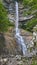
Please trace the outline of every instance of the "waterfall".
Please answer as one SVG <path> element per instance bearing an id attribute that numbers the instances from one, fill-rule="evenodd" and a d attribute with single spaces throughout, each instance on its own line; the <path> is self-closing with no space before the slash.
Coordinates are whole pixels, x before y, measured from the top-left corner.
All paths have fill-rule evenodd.
<path id="1" fill-rule="evenodd" d="M 21 35 L 20 36 L 20 31 L 18 27 L 19 23 L 19 17 L 18 13 L 19 15 L 18 10 L 18 2 L 16 0 L 15 4 L 16 8 L 16 21 L 15 22 L 16 32 L 15 36 L 17 39 L 18 44 L 21 45 L 22 48 L 21 49 L 23 53 L 23 55 L 26 55 L 27 50 L 26 43 L 24 43 L 24 41 Z"/>

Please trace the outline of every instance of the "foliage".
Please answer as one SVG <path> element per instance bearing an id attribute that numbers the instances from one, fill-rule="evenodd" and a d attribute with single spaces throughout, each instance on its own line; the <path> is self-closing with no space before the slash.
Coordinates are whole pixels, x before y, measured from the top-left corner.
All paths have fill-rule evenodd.
<path id="1" fill-rule="evenodd" d="M 14 27 L 14 22 L 10 22 L 9 25 L 9 27 Z"/>
<path id="2" fill-rule="evenodd" d="M 36 56 L 34 57 L 33 57 L 31 65 L 37 65 L 37 56 Z"/>
<path id="3" fill-rule="evenodd" d="M 31 21 L 27 23 L 26 28 L 28 30 L 32 31 L 32 29 L 37 23 L 37 19 L 32 19 Z"/>
<path id="4" fill-rule="evenodd" d="M 0 32 L 3 32 L 7 30 L 8 29 L 9 21 L 7 17 L 7 13 L 2 3 L 0 1 Z"/>
<path id="5" fill-rule="evenodd" d="M 26 23 L 26 25 L 23 24 L 22 26 L 24 30 L 25 29 L 32 31 L 33 27 L 37 24 L 37 0 L 23 0 L 23 4 L 25 9 L 26 9 L 28 10 L 24 10 L 23 14 L 25 15 L 23 16 L 34 15 L 36 16 L 30 20 Z"/>

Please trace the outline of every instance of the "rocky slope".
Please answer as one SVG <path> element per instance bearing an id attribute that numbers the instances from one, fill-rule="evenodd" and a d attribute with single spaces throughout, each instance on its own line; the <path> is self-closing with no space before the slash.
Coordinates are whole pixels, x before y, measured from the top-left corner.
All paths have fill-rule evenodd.
<path id="1" fill-rule="evenodd" d="M 6 33 L 4 33 L 5 40 L 4 44 L 5 42 L 5 45 L 3 53 L 4 54 L 8 55 L 9 54 L 18 55 L 16 54 L 20 55 L 18 54 L 22 55 L 22 53 L 21 49 L 17 43 L 17 39 L 15 37 L 15 29 L 11 27 L 10 27 Z M 24 40 L 24 43 L 25 41 L 27 46 L 28 52 L 29 53 L 31 53 L 30 55 L 30 57 L 32 53 L 32 56 L 34 54 L 36 54 L 36 52 L 33 52 L 34 44 L 33 46 L 32 37 L 32 33 L 29 32 L 22 29 L 20 29 L 21 34 L 19 35 L 22 35 Z M 3 43 L 2 42 L 2 44 L 3 44 Z M 29 55 L 28 54 L 28 56 L 29 56 Z"/>
<path id="2" fill-rule="evenodd" d="M 22 54 L 20 48 L 19 49 L 15 38 L 15 31 L 14 28 L 11 27 L 8 29 L 8 32 L 4 33 L 4 37 L 5 37 L 5 44 L 6 44 L 5 53 L 4 54 L 1 54 L 1 56 L 0 56 L 0 65 L 2 64 L 2 65 L 31 65 L 31 63 L 33 63 L 32 60 L 35 59 L 35 58 L 33 58 L 33 56 L 36 57 L 36 63 L 35 64 L 37 64 L 37 56 L 34 56 L 35 54 L 33 53 L 28 54 L 28 56 L 25 57 L 25 56 L 22 56 Z M 32 39 L 32 34 L 24 30 L 21 30 L 21 34 L 23 36 L 24 39 L 28 40 L 27 42 L 29 42 L 29 40 L 31 40 Z M 26 33 L 27 33 L 27 36 L 26 36 Z M 28 36 L 28 37 L 27 36 Z"/>
<path id="3" fill-rule="evenodd" d="M 37 56 L 31 57 L 33 58 L 24 57 L 20 55 L 15 55 L 17 56 L 12 55 L 4 58 L 1 57 L 0 60 L 0 65 L 2 64 L 3 65 L 37 65 Z"/>
<path id="4" fill-rule="evenodd" d="M 5 39 L 5 43 L 8 54 L 12 54 L 16 55 L 17 54 L 21 54 L 22 56 L 22 51 L 21 51 L 19 46 L 18 46 L 15 36 L 15 32 L 14 28 L 10 28 L 9 31 L 4 34 Z M 24 30 L 20 30 L 21 32 L 22 37 L 23 35 L 24 40 L 27 44 L 26 43 L 27 46 L 30 45 L 30 41 L 32 40 L 32 34 L 31 33 Z M 32 45 L 32 44 L 31 43 L 31 45 Z"/>

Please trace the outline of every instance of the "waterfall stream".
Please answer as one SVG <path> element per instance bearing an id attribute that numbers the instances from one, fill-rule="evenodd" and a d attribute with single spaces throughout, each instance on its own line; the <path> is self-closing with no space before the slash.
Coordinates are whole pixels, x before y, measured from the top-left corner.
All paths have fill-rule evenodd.
<path id="1" fill-rule="evenodd" d="M 19 23 L 19 17 L 18 13 L 19 15 L 18 10 L 18 2 L 16 0 L 15 4 L 16 8 L 16 19 L 15 23 L 16 31 L 16 35 L 15 36 L 17 39 L 18 44 L 21 45 L 22 48 L 21 49 L 23 53 L 23 55 L 26 55 L 27 49 L 26 44 L 23 39 L 21 35 L 20 36 L 20 31 L 18 27 Z"/>

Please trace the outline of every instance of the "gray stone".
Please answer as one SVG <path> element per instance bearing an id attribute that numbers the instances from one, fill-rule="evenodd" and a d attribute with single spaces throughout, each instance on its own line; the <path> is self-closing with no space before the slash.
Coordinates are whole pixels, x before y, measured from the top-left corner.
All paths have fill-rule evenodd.
<path id="1" fill-rule="evenodd" d="M 19 61 L 18 63 L 19 65 L 23 65 L 23 61 Z"/>
<path id="2" fill-rule="evenodd" d="M 21 60 L 21 55 L 17 55 L 14 57 L 18 60 Z"/>

